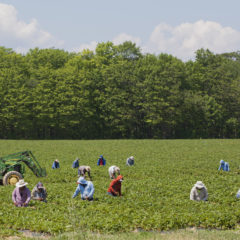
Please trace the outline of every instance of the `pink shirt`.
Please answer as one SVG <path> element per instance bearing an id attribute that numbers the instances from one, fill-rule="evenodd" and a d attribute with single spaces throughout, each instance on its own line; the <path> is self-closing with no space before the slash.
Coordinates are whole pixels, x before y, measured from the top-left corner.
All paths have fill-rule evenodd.
<path id="1" fill-rule="evenodd" d="M 26 186 L 24 190 L 20 192 L 19 188 L 16 187 L 13 192 L 12 195 L 12 199 L 15 204 L 16 201 L 18 207 L 19 206 L 23 206 L 24 202 L 27 205 L 29 202 L 31 198 L 31 193 L 30 191 Z"/>

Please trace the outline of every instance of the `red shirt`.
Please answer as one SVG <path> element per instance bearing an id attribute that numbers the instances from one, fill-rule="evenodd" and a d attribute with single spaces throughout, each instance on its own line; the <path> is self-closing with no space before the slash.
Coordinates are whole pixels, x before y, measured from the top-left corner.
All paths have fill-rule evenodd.
<path id="1" fill-rule="evenodd" d="M 109 188 L 108 187 L 108 192 L 110 192 L 115 196 L 117 196 L 119 194 L 120 197 L 121 195 L 121 181 L 118 181 L 124 178 L 120 175 L 118 177 L 111 182 Z"/>

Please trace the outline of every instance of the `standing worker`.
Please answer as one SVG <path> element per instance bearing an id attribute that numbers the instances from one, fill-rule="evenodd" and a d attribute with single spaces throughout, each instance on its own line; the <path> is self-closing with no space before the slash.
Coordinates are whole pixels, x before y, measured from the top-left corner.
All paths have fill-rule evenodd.
<path id="1" fill-rule="evenodd" d="M 106 161 L 103 157 L 103 155 L 100 155 L 100 156 L 98 160 L 97 165 L 101 166 L 101 165 L 105 166 L 106 165 Z"/>
<path id="2" fill-rule="evenodd" d="M 131 166 L 134 165 L 134 157 L 132 156 L 128 158 L 127 159 L 126 164 L 127 166 Z"/>
<path id="3" fill-rule="evenodd" d="M 113 182 L 111 182 L 109 187 L 108 190 L 107 194 L 114 197 L 118 196 L 122 196 L 121 191 L 121 184 L 123 180 L 123 176 L 121 175 L 120 175 L 115 179 L 111 181 Z"/>
<path id="4" fill-rule="evenodd" d="M 16 188 L 14 190 L 12 194 L 12 200 L 15 206 L 20 207 L 27 207 L 28 204 L 31 198 L 31 193 L 29 189 L 25 186 L 29 183 L 25 182 L 24 183 L 24 179 L 20 179 L 16 184 Z"/>
<path id="5" fill-rule="evenodd" d="M 84 177 L 80 177 L 77 182 L 78 185 L 76 189 L 74 194 L 73 194 L 72 198 L 75 198 L 79 193 L 80 191 L 81 195 L 81 199 L 84 200 L 92 201 L 93 200 L 94 188 L 93 183 L 90 181 L 85 180 Z"/>
<path id="6" fill-rule="evenodd" d="M 116 174 L 120 175 L 120 168 L 116 166 L 111 166 L 111 168 L 110 166 L 108 170 L 109 172 L 110 179 L 115 179 L 116 178 Z"/>

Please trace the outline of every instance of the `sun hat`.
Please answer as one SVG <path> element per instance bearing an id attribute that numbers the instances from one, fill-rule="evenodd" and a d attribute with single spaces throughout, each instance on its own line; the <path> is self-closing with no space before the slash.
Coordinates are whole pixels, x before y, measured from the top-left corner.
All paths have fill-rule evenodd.
<path id="1" fill-rule="evenodd" d="M 206 187 L 205 186 L 202 181 L 197 181 L 195 185 L 193 185 L 199 189 Z"/>
<path id="2" fill-rule="evenodd" d="M 220 160 L 220 164 L 223 164 L 224 162 L 224 160 Z"/>
<path id="3" fill-rule="evenodd" d="M 25 182 L 24 183 L 24 179 L 20 179 L 16 184 L 16 187 L 22 187 L 27 185 L 29 183 Z"/>
<path id="4" fill-rule="evenodd" d="M 134 157 L 132 156 L 129 158 L 132 160 L 134 160 Z"/>
<path id="5" fill-rule="evenodd" d="M 80 177 L 77 182 L 80 184 L 86 185 L 87 183 L 87 181 L 83 178 L 85 177 Z"/>
<path id="6" fill-rule="evenodd" d="M 90 166 L 87 166 L 85 167 L 88 172 L 91 170 Z"/>

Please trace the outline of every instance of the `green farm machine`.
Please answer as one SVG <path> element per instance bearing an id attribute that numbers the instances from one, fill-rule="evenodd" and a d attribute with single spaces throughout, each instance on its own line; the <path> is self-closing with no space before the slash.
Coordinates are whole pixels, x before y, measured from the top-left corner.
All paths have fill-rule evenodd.
<path id="1" fill-rule="evenodd" d="M 15 185 L 18 181 L 24 177 L 25 170 L 25 166 L 26 164 L 30 170 L 38 177 L 45 177 L 46 175 L 46 170 L 40 166 L 39 162 L 37 160 L 34 156 L 31 151 L 22 151 L 24 152 L 20 152 L 8 155 L 4 157 L 0 157 L 0 181 L 1 181 L 3 185 Z"/>

